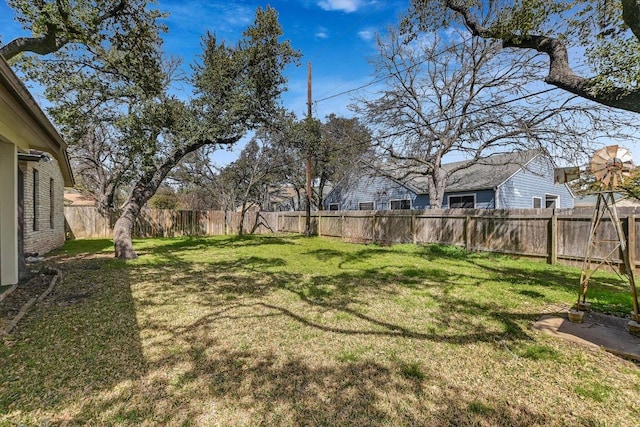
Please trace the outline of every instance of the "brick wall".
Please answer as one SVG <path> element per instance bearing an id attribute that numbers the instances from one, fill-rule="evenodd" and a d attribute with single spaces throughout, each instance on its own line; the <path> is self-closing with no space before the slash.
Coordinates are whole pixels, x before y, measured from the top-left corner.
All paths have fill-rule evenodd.
<path id="1" fill-rule="evenodd" d="M 64 211 L 64 183 L 60 169 L 55 159 L 50 158 L 49 161 L 29 162 L 19 162 L 19 166 L 24 175 L 24 250 L 27 254 L 31 253 L 44 254 L 62 245 L 65 240 Z M 36 206 L 34 210 L 34 193 L 37 198 Z M 36 177 L 38 182 L 33 182 Z"/>

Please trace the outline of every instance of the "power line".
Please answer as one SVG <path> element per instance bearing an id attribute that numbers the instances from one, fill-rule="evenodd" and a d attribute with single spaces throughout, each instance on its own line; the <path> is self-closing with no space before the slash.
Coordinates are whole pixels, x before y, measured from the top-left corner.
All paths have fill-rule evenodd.
<path id="1" fill-rule="evenodd" d="M 560 90 L 560 88 L 555 87 L 551 88 L 532 93 L 515 98 L 507 100 L 497 103 L 489 105 L 470 111 L 464 113 L 460 113 L 450 117 L 442 119 L 437 120 L 429 123 L 430 125 L 437 124 L 450 120 L 460 118 L 464 116 L 474 114 L 501 106 L 516 102 L 536 96 L 551 92 L 553 91 Z M 398 135 L 401 132 L 395 132 L 375 137 L 375 139 L 383 139 L 389 137 Z"/>
<path id="2" fill-rule="evenodd" d="M 392 77 L 396 74 L 405 72 L 426 62 L 432 60 L 441 55 L 446 53 L 450 50 L 459 47 L 465 43 L 471 40 L 469 39 L 462 41 L 439 52 L 433 54 L 424 59 L 405 68 L 392 73 L 386 75 L 363 85 L 347 90 L 341 92 L 336 94 L 325 97 L 314 101 L 315 104 L 334 98 L 353 92 L 366 88 L 386 80 Z"/>

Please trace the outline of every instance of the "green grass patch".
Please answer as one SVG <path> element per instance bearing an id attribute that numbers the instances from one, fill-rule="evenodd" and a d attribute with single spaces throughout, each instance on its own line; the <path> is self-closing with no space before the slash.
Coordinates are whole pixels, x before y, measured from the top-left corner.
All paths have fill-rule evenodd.
<path id="1" fill-rule="evenodd" d="M 0 343 L 0 425 L 400 425 L 470 425 L 625 425 L 629 419 L 640 419 L 640 408 L 628 402 L 640 400 L 640 376 L 635 365 L 602 352 L 592 352 L 532 330 L 530 325 L 553 305 L 571 306 L 577 298 L 579 270 L 504 256 L 470 253 L 456 247 L 401 245 L 385 247 L 287 235 L 134 240 L 140 258 L 127 262 L 114 259 L 110 240 L 72 240 L 47 259 L 64 274 L 51 296 L 38 304 L 13 333 Z M 629 312 L 631 304 L 626 285 L 612 275 L 597 273 L 591 287 L 596 305 Z M 586 384 L 578 373 L 590 372 Z"/>
<path id="2" fill-rule="evenodd" d="M 579 384 L 574 388 L 574 392 L 580 396 L 587 398 L 600 403 L 605 402 L 609 397 L 611 393 L 611 387 L 605 384 L 593 383 L 588 383 L 586 384 Z"/>
<path id="3" fill-rule="evenodd" d="M 488 415 L 494 412 L 495 410 L 493 407 L 481 402 L 477 401 L 472 401 L 468 406 L 470 412 L 477 415 Z"/>
<path id="4" fill-rule="evenodd" d="M 533 360 L 558 360 L 561 354 L 555 349 L 546 345 L 536 344 L 530 344 L 532 345 L 527 345 L 519 351 L 519 355 L 522 357 Z"/>
<path id="5" fill-rule="evenodd" d="M 421 367 L 420 363 L 413 362 L 411 363 L 403 363 L 401 366 L 401 371 L 403 376 L 416 380 L 420 381 L 425 380 L 426 376 Z"/>

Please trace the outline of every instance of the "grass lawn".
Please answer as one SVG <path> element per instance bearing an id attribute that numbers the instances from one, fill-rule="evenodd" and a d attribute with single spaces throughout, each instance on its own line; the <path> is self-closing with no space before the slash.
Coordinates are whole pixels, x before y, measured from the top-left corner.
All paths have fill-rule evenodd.
<path id="1" fill-rule="evenodd" d="M 63 278 L 50 297 L 41 302 L 0 345 L 0 425 L 300 425 L 479 426 L 549 425 L 632 426 L 640 420 L 640 367 L 602 351 L 593 351 L 530 329 L 537 316 L 574 304 L 580 270 L 492 255 L 469 253 L 451 247 L 402 245 L 387 247 L 357 245 L 322 239 L 291 236 L 251 236 L 190 239 L 154 239 L 134 241 L 141 258 L 127 263 L 113 258 L 110 240 L 70 241 L 48 261 L 63 270 Z M 608 274 L 596 277 L 589 294 L 592 305 L 602 310 L 628 312 L 631 308 L 627 289 Z"/>

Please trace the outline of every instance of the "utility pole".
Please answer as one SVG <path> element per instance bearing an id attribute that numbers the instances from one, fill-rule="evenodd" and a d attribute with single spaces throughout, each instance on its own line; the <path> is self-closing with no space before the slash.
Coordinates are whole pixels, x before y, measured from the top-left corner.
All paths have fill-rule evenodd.
<path id="1" fill-rule="evenodd" d="M 306 168 L 306 218 L 305 237 L 311 237 L 311 195 L 312 187 L 311 183 L 312 177 L 311 169 L 312 165 L 311 150 L 311 142 L 312 98 L 311 81 L 312 83 L 312 72 L 311 62 L 308 63 L 308 72 L 307 87 L 308 91 L 307 110 L 307 145 Z"/>

